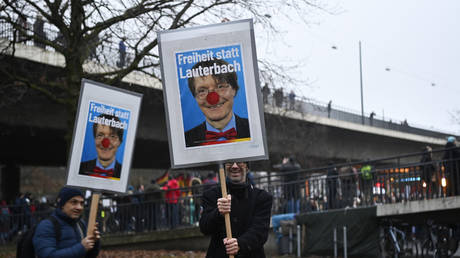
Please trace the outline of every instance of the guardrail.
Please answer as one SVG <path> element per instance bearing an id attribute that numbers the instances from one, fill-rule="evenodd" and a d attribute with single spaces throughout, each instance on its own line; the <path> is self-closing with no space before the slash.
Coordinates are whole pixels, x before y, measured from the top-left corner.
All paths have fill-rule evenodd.
<path id="1" fill-rule="evenodd" d="M 288 96 L 284 96 L 277 102 L 274 95 L 268 95 L 264 97 L 265 105 L 281 108 L 287 111 L 296 111 L 302 113 L 306 113 L 321 117 L 326 117 L 332 119 L 354 123 L 358 124 L 362 124 L 363 119 L 359 112 L 346 108 L 334 105 L 329 108 L 328 104 L 316 100 L 303 97 L 298 97 L 296 96 L 293 102 Z M 403 132 L 420 135 L 438 138 L 446 138 L 451 135 L 456 135 L 452 132 L 447 132 L 437 129 L 429 129 L 417 124 L 408 124 L 407 121 L 400 121 L 390 118 L 384 118 L 377 115 L 370 116 L 370 114 L 365 114 L 364 121 L 364 125 L 380 128 Z"/>
<path id="2" fill-rule="evenodd" d="M 49 45 L 46 45 L 36 39 L 46 40 L 60 46 L 66 46 L 67 43 L 61 33 L 51 24 L 44 22 L 43 24 L 43 28 L 39 30 L 36 29 L 33 23 L 29 22 L 24 23 L 27 25 L 22 25 L 25 31 L 21 32 L 15 29 L 11 24 L 4 21 L 0 21 L 0 37 L 19 44 L 23 44 L 29 46 L 34 46 L 47 51 L 58 52 L 56 49 Z M 135 57 L 134 51 L 127 45 L 124 55 L 120 54 L 119 41 L 120 40 L 108 38 L 101 39 L 97 38 L 94 43 L 95 47 L 88 43 L 88 61 L 108 66 L 113 68 L 117 67 L 121 69 L 127 67 Z M 148 67 L 147 66 L 152 65 L 154 60 L 146 56 L 141 60 L 140 65 L 148 68 L 141 69 L 145 72 L 151 74 L 155 72 L 152 67 Z M 33 21 L 35 19 L 27 19 Z M 125 40 L 124 44 L 128 44 Z"/>

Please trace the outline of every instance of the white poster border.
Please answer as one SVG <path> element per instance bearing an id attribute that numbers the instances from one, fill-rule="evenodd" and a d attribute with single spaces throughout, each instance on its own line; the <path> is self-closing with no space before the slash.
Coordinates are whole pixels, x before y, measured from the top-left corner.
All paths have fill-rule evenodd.
<path id="1" fill-rule="evenodd" d="M 178 168 L 220 163 L 227 161 L 248 161 L 268 159 L 267 144 L 266 140 L 263 107 L 260 89 L 253 23 L 252 19 L 248 19 L 231 22 L 159 32 L 158 35 L 165 109 L 167 119 L 169 146 L 172 168 Z M 180 94 L 175 54 L 179 52 L 202 50 L 231 45 L 241 46 L 245 92 L 250 131 L 251 136 L 249 141 L 245 141 L 195 147 L 186 147 L 184 133 L 184 124 L 180 99 Z"/>
<path id="2" fill-rule="evenodd" d="M 67 169 L 66 185 L 88 188 L 98 191 L 120 192 L 124 193 L 127 189 L 137 128 L 138 121 L 142 99 L 142 94 L 114 87 L 101 83 L 82 78 L 80 94 L 74 129 L 72 142 Z M 129 110 L 130 114 L 127 122 L 128 126 L 124 142 L 123 154 L 120 177 L 116 179 L 83 175 L 79 173 L 82 160 L 85 139 L 87 131 L 90 102 L 94 102 L 113 107 L 125 110 Z"/>

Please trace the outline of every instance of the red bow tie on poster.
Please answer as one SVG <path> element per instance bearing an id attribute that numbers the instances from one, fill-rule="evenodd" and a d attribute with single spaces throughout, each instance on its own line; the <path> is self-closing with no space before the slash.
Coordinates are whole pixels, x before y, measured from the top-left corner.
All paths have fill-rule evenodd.
<path id="1" fill-rule="evenodd" d="M 108 170 L 95 166 L 93 170 L 93 172 L 97 174 L 102 176 L 113 177 L 114 170 L 112 169 L 108 169 Z"/>
<path id="2" fill-rule="evenodd" d="M 224 138 L 225 138 L 228 140 L 232 139 L 236 139 L 237 133 L 235 129 L 236 128 L 232 128 L 228 130 L 223 132 L 220 132 L 206 131 L 206 135 L 205 136 L 206 140 L 217 140 L 223 137 Z"/>

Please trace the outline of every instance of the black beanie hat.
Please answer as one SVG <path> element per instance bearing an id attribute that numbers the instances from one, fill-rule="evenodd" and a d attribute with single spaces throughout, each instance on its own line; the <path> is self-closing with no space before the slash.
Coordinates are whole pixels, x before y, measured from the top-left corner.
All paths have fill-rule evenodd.
<path id="1" fill-rule="evenodd" d="M 73 188 L 67 187 L 63 187 L 60 191 L 58 197 L 58 207 L 61 208 L 63 207 L 66 202 L 75 196 L 80 196 L 84 198 L 84 196 L 80 189 Z"/>

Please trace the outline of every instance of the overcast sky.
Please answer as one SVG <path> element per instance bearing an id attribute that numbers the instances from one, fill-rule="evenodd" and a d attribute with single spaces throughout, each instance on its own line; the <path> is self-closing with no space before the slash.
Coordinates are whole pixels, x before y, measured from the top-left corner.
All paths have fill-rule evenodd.
<path id="1" fill-rule="evenodd" d="M 299 69 L 290 71 L 292 76 L 299 76 L 309 82 L 309 86 L 282 86 L 289 89 L 293 88 L 297 95 L 301 95 L 326 103 L 331 99 L 333 107 L 341 107 L 361 113 L 359 65 L 359 41 L 362 41 L 362 63 L 364 98 L 364 112 L 368 114 L 374 111 L 381 118 L 401 121 L 406 119 L 410 125 L 450 132 L 460 135 L 460 124 L 454 122 L 450 114 L 460 108 L 460 1 L 456 0 L 435 1 L 431 0 L 348 0 L 335 2 L 342 8 L 334 15 L 316 13 L 312 16 L 308 25 L 297 22 L 290 22 L 275 15 L 271 19 L 278 19 L 283 28 L 282 41 L 268 45 L 258 41 L 258 55 L 263 57 L 270 56 L 274 60 L 288 64 L 299 61 L 302 65 Z"/>

